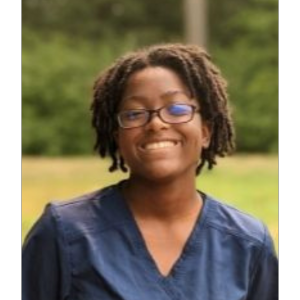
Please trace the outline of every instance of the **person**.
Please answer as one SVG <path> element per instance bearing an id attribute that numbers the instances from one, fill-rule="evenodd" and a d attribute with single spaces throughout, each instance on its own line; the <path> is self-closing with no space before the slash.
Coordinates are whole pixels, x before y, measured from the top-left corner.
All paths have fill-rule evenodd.
<path id="1" fill-rule="evenodd" d="M 102 158 L 109 157 L 113 160 L 109 171 L 129 171 L 128 179 L 68 201 L 50 203 L 27 237 L 23 247 L 23 300 L 57 300 L 61 299 L 112 300 L 272 300 L 278 299 L 277 270 L 277 258 L 268 229 L 261 221 L 219 201 L 196 187 L 196 179 L 205 165 L 211 170 L 217 163 L 216 158 L 231 154 L 235 147 L 235 137 L 225 80 L 207 52 L 199 46 L 179 44 L 161 44 L 147 47 L 123 56 L 99 76 L 95 83 L 92 107 L 92 125 L 96 133 L 95 148 Z"/>

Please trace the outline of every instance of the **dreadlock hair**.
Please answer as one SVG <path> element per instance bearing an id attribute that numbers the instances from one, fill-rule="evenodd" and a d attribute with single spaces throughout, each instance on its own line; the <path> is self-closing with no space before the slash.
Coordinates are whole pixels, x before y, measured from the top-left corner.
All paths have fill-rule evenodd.
<path id="1" fill-rule="evenodd" d="M 216 164 L 216 156 L 223 157 L 233 152 L 235 148 L 234 133 L 234 129 L 228 104 L 227 85 L 218 68 L 212 63 L 210 55 L 202 48 L 194 45 L 172 44 L 164 44 L 162 45 L 156 45 L 133 52 L 123 56 L 99 76 L 94 85 L 93 93 L 93 101 L 91 106 L 92 114 L 92 125 L 96 132 L 96 140 L 94 148 L 102 157 L 110 156 L 112 160 L 112 164 L 109 169 L 110 172 L 120 169 L 125 172 L 127 171 L 123 157 L 118 152 L 118 147 L 114 138 L 114 133 L 118 128 L 117 118 L 118 108 L 120 103 L 129 78 L 132 74 L 148 67 L 164 67 L 173 71 L 178 75 L 188 88 L 192 96 L 199 102 L 201 109 L 200 115 L 209 127 L 211 132 L 211 140 L 208 148 L 199 153 L 199 163 L 196 170 L 196 175 L 200 174 L 203 167 L 207 162 L 209 170 Z"/>

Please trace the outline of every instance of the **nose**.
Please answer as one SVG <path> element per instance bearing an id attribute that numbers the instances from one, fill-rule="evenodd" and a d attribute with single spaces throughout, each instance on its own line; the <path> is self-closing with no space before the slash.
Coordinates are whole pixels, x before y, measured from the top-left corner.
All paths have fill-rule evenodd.
<path id="1" fill-rule="evenodd" d="M 162 129 L 169 128 L 170 124 L 167 123 L 162 120 L 160 116 L 158 111 L 152 110 L 149 116 L 149 118 L 147 124 L 146 123 L 145 128 L 148 130 L 157 131 Z"/>

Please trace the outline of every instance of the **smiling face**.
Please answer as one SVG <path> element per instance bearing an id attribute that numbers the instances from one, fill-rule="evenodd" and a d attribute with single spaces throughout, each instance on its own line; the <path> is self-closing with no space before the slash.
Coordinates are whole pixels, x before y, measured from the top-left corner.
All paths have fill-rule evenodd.
<path id="1" fill-rule="evenodd" d="M 193 119 L 187 123 L 173 124 L 169 124 L 162 121 L 157 114 L 152 115 L 151 120 L 143 126 L 129 129 L 119 128 L 115 135 L 119 150 L 126 163 L 130 169 L 131 176 L 152 180 L 174 179 L 180 176 L 195 176 L 195 172 L 200 156 L 202 148 L 208 147 L 210 134 L 207 126 L 203 124 L 199 113 L 195 112 Z M 148 109 L 152 110 L 173 104 L 185 104 L 192 105 L 199 108 L 199 103 L 195 100 L 189 97 L 189 91 L 176 73 L 168 69 L 161 67 L 148 67 L 131 75 L 127 83 L 119 109 L 120 111 L 139 109 Z"/>

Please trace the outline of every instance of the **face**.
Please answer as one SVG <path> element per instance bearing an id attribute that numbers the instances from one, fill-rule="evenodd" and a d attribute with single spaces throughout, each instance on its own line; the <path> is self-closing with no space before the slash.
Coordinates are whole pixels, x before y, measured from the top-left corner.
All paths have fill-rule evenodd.
<path id="1" fill-rule="evenodd" d="M 192 120 L 186 123 L 176 124 L 168 124 L 163 121 L 155 113 L 148 123 L 141 127 L 127 129 L 119 128 L 115 135 L 116 141 L 118 145 L 120 153 L 129 167 L 131 176 L 154 180 L 159 180 L 176 178 L 180 176 L 195 176 L 195 171 L 198 164 L 200 155 L 202 148 L 208 147 L 210 134 L 208 128 L 201 120 L 200 114 L 196 112 Z M 135 109 L 157 109 L 164 106 L 177 103 L 193 105 L 201 109 L 197 101 L 190 98 L 188 89 L 183 83 L 176 73 L 168 69 L 161 67 L 149 67 L 133 74 L 128 80 L 120 106 L 119 111 Z"/>

